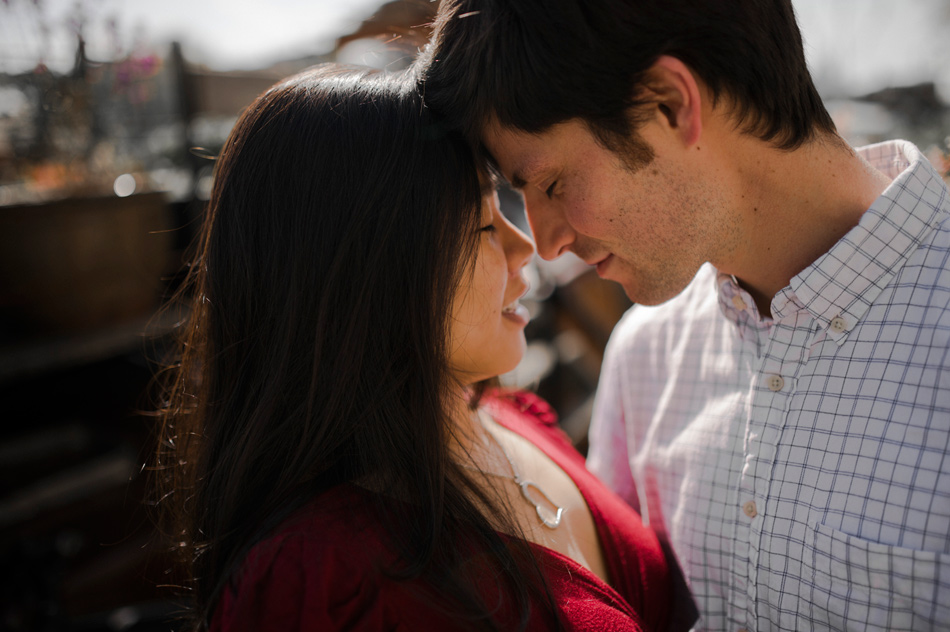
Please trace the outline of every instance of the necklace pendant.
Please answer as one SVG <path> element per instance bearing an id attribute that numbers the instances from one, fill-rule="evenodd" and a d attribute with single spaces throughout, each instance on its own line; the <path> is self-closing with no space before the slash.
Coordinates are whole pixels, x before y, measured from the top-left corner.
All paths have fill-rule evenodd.
<path id="1" fill-rule="evenodd" d="M 523 496 L 535 509 L 539 519 L 544 527 L 552 530 L 558 528 L 561 522 L 565 509 L 559 506 L 534 482 L 522 479 L 514 462 L 503 445 L 488 428 L 479 411 L 479 420 L 488 438 L 496 443 L 507 461 L 512 471 L 511 480 L 520 487 Z M 528 487 L 536 489 L 543 499 L 553 510 L 536 501 Z"/>
<path id="2" fill-rule="evenodd" d="M 536 511 L 543 526 L 553 530 L 557 528 L 560 524 L 564 509 L 560 507 L 557 507 L 557 511 L 553 518 L 545 518 L 542 512 L 542 507 L 536 507 Z"/>
<path id="3" fill-rule="evenodd" d="M 536 484 L 527 480 L 517 481 L 526 500 L 535 507 L 538 516 L 543 526 L 553 530 L 560 525 L 564 511 L 564 509 L 553 502 L 549 496 Z M 546 502 L 555 508 L 556 512 L 543 507 L 541 503 L 537 502 L 530 492 L 529 487 L 533 488 L 539 492 Z"/>

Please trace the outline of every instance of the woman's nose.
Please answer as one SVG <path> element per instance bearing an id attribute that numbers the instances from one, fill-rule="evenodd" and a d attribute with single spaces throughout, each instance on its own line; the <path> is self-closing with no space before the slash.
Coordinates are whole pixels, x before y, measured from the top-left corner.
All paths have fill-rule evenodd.
<path id="1" fill-rule="evenodd" d="M 505 219 L 508 234 L 505 247 L 507 257 L 509 261 L 509 266 L 515 274 L 520 271 L 531 259 L 535 252 L 534 245 L 530 238 L 526 235 L 512 223 Z"/>

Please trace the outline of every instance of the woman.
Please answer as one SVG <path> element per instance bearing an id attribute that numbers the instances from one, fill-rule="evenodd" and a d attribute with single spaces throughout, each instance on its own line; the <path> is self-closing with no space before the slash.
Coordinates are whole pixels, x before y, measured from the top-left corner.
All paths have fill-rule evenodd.
<path id="1" fill-rule="evenodd" d="M 533 252 L 530 242 L 499 213 L 496 197 L 461 139 L 432 120 L 410 78 L 328 66 L 298 75 L 264 93 L 242 116 L 218 158 L 213 192 L 191 276 L 192 310 L 182 341 L 182 357 L 169 384 L 161 464 L 171 464 L 164 492 L 177 510 L 175 532 L 190 572 L 194 629 L 231 630 L 432 629 L 655 629 L 665 623 L 670 578 L 656 539 L 625 504 L 587 474 L 545 405 L 527 394 L 482 395 L 485 381 L 514 368 L 524 352 L 526 313 L 517 300 L 528 289 L 520 274 Z"/>

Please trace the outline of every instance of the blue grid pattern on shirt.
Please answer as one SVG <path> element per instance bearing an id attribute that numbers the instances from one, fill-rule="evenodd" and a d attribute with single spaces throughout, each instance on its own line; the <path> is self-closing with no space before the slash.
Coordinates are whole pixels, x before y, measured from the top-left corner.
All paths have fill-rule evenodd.
<path id="1" fill-rule="evenodd" d="M 888 144 L 865 149 L 868 160 L 897 179 L 844 239 L 796 278 L 772 301 L 773 323 L 757 318 L 749 296 L 720 276 L 715 304 L 710 301 L 708 270 L 680 297 L 657 309 L 635 308 L 620 325 L 609 347 L 591 435 L 591 468 L 621 488 L 631 490 L 634 477 L 651 523 L 672 541 L 699 604 L 704 629 L 798 630 L 809 629 L 920 630 L 950 628 L 950 270 L 950 210 L 946 187 L 910 145 Z M 783 388 L 770 389 L 769 377 L 782 376 Z M 743 515 L 747 502 L 755 503 L 755 516 Z"/>

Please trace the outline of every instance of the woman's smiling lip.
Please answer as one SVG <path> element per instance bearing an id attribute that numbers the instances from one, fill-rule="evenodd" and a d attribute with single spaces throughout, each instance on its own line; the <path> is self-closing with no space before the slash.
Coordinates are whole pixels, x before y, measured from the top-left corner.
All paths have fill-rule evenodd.
<path id="1" fill-rule="evenodd" d="M 502 316 L 515 322 L 522 326 L 526 325 L 530 319 L 530 313 L 526 307 L 516 300 L 516 301 L 505 307 L 502 311 Z"/>
<path id="2" fill-rule="evenodd" d="M 523 326 L 529 322 L 530 318 L 530 314 L 527 308 L 518 301 L 526 294 L 530 288 L 526 283 L 524 289 L 517 295 L 518 296 L 502 309 L 502 316 L 513 320 Z"/>

